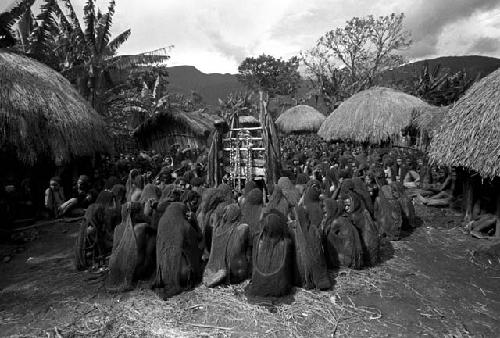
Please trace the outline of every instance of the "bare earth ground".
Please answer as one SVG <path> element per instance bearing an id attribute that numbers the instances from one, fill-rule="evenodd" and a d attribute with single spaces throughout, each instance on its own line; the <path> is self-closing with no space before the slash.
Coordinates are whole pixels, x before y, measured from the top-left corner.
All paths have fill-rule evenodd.
<path id="1" fill-rule="evenodd" d="M 37 239 L 21 247 L 12 245 L 0 245 L 0 257 L 16 252 L 9 263 L 0 263 L 0 335 L 18 337 L 140 336 L 205 337 L 291 337 L 369 336 L 496 337 L 500 331 L 500 260 L 477 258 L 473 253 L 480 246 L 489 241 L 475 239 L 463 233 L 459 216 L 443 210 L 431 210 L 417 205 L 417 212 L 423 222 L 422 226 L 398 242 L 392 242 L 384 248 L 384 262 L 376 267 L 359 271 L 343 270 L 331 273 L 336 283 L 330 292 L 314 292 L 298 289 L 292 297 L 281 304 L 249 304 L 244 293 L 245 284 L 208 290 L 202 286 L 164 302 L 158 299 L 145 283 L 136 290 L 128 293 L 108 294 L 103 287 L 104 274 L 73 271 L 72 250 L 78 223 L 57 224 L 40 228 Z"/>

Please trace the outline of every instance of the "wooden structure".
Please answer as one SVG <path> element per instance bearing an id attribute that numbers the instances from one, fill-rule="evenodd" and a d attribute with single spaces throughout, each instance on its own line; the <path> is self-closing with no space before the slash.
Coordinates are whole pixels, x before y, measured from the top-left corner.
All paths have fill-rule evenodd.
<path id="1" fill-rule="evenodd" d="M 265 180 L 266 173 L 265 168 L 264 144 L 263 143 L 262 126 L 246 126 L 244 121 L 249 119 L 245 116 L 233 116 L 230 128 L 227 134 L 222 138 L 223 152 L 223 169 L 224 175 L 228 176 L 228 183 L 237 191 L 241 191 L 247 181 L 254 180 Z"/>
<path id="2" fill-rule="evenodd" d="M 158 112 L 152 117 L 148 119 L 134 130 L 133 135 L 138 141 L 140 146 L 145 149 L 153 149 L 162 153 L 169 149 L 173 144 L 188 145 L 194 148 L 200 148 L 209 147 L 211 140 L 211 136 L 215 128 L 213 124 L 222 119 L 219 116 L 209 113 L 204 109 L 191 112 L 165 110 Z"/>
<path id="3" fill-rule="evenodd" d="M 209 154 L 209 171 L 207 180 L 210 186 L 215 186 L 223 182 L 223 177 L 227 178 L 227 182 L 235 191 L 241 191 L 248 180 L 260 181 L 264 184 L 272 184 L 277 182 L 280 172 L 279 140 L 276 127 L 266 110 L 266 104 L 261 93 L 260 108 L 260 122 L 254 118 L 247 115 L 234 114 L 229 123 L 221 122 L 216 123 Z"/>

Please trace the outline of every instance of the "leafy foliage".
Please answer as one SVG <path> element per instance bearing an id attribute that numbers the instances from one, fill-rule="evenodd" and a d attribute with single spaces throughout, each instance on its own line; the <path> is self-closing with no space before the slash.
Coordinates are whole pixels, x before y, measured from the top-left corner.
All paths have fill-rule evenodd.
<path id="1" fill-rule="evenodd" d="M 5 48 L 12 47 L 16 44 L 16 40 L 13 33 L 13 27 L 14 23 L 18 20 L 27 12 L 33 4 L 35 0 L 20 0 L 16 5 L 5 12 L 0 13 L 0 48 Z"/>
<path id="2" fill-rule="evenodd" d="M 128 70 L 138 65 L 157 65 L 169 59 L 168 49 L 164 48 L 149 52 L 136 55 L 116 55 L 118 48 L 130 37 L 131 31 L 127 29 L 112 39 L 111 34 L 112 21 L 116 4 L 115 0 L 111 0 L 105 13 L 96 8 L 95 0 L 87 0 L 84 7 L 83 27 L 80 23 L 72 4 L 71 0 L 44 0 L 41 6 L 41 11 L 36 19 L 40 24 L 30 33 L 28 53 L 33 57 L 47 64 L 60 72 L 78 87 L 81 94 L 101 113 L 105 112 L 106 108 L 104 104 L 107 100 L 106 95 L 113 86 L 112 73 L 119 71 Z M 64 10 L 60 7 L 60 3 L 64 4 Z"/>
<path id="3" fill-rule="evenodd" d="M 355 17 L 348 21 L 344 27 L 340 27 L 328 32 L 321 37 L 313 48 L 301 54 L 301 60 L 306 67 L 313 89 L 308 95 L 322 98 L 331 110 L 339 102 L 359 91 L 370 87 L 374 85 L 379 74 L 385 70 L 401 65 L 405 62 L 404 58 L 397 52 L 406 48 L 411 44 L 410 34 L 403 29 L 404 14 L 397 15 L 393 13 L 388 16 L 382 16 L 375 18 L 371 15 L 364 18 Z"/>
<path id="4" fill-rule="evenodd" d="M 254 115 L 257 109 L 254 100 L 254 95 L 250 92 L 240 92 L 238 93 L 231 93 L 224 99 L 219 99 L 219 105 L 220 115 L 229 123 L 235 115 Z"/>
<path id="5" fill-rule="evenodd" d="M 398 81 L 390 83 L 390 86 L 421 98 L 431 104 L 438 106 L 446 106 L 455 102 L 470 88 L 472 84 L 478 80 L 480 73 L 475 78 L 471 77 L 468 72 L 464 70 L 458 71 L 452 74 L 448 70 L 444 70 L 440 63 L 431 67 L 428 62 L 425 62 L 420 69 L 414 71 L 408 79 Z"/>
<path id="6" fill-rule="evenodd" d="M 299 61 L 297 57 L 293 57 L 287 61 L 281 59 L 277 59 L 269 55 L 263 54 L 256 58 L 248 57 L 239 64 L 237 77 L 239 81 L 253 91 L 264 90 L 271 96 L 279 95 L 295 95 L 300 81 L 300 75 L 298 71 Z"/>

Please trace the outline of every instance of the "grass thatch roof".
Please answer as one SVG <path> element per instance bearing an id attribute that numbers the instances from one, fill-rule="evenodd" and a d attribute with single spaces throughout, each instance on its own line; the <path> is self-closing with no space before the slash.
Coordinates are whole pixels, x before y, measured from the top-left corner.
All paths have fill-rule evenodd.
<path id="1" fill-rule="evenodd" d="M 105 123 L 100 115 L 84 100 L 67 80 L 57 72 L 47 66 L 25 56 L 0 50 L 0 143 L 6 148 L 13 147 L 18 159 L 27 164 L 33 164 L 42 156 L 47 156 L 59 163 L 68 160 L 72 157 L 89 155 L 99 151 L 106 152 L 112 150 L 111 142 L 107 135 Z"/>
<path id="2" fill-rule="evenodd" d="M 500 176 L 500 69 L 475 83 L 455 104 L 446 115 L 441 127 L 436 133 L 431 144 L 430 155 L 435 162 L 446 165 L 466 167 L 480 173 L 484 177 L 491 177 Z"/>
<path id="3" fill-rule="evenodd" d="M 379 143 L 385 141 L 390 138 L 400 135 L 402 129 L 412 124 L 412 115 L 416 109 L 422 109 L 428 107 L 429 105 L 417 97 L 395 90 L 388 88 L 378 87 L 374 87 L 356 94 L 341 104 L 324 122 L 318 132 L 319 136 L 326 140 L 345 139 L 361 142 L 367 141 L 371 143 Z"/>
<path id="4" fill-rule="evenodd" d="M 422 109 L 415 114 L 413 123 L 421 132 L 425 132 L 431 137 L 440 127 L 444 117 L 449 109 L 449 107 L 447 106 L 440 107 L 436 106 L 430 106 Z"/>
<path id="5" fill-rule="evenodd" d="M 156 140 L 172 136 L 179 135 L 190 137 L 194 137 L 202 139 L 204 138 L 208 139 L 209 135 L 214 128 L 214 123 L 222 119 L 218 116 L 213 114 L 207 113 L 205 109 L 201 109 L 191 112 L 186 112 L 169 109 L 164 109 L 145 121 L 134 130 L 134 135 L 141 143 L 146 144 L 152 143 Z"/>
<path id="6" fill-rule="evenodd" d="M 314 108 L 310 106 L 306 105 L 297 105 L 287 110 L 277 118 L 276 123 L 279 130 L 286 133 L 307 131 L 314 132 L 318 131 L 324 121 L 325 121 L 326 117 Z"/>

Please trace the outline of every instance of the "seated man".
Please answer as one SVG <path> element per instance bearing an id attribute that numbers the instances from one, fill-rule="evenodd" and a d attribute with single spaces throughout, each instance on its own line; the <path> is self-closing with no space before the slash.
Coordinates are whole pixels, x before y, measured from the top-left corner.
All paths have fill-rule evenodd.
<path id="1" fill-rule="evenodd" d="M 406 174 L 403 180 L 403 185 L 407 188 L 416 188 L 420 186 L 420 182 L 421 178 L 420 176 L 415 169 L 413 165 L 412 165 L 406 173 Z"/>
<path id="2" fill-rule="evenodd" d="M 500 220 L 497 216 L 487 213 L 482 215 L 476 220 L 471 222 L 466 225 L 466 229 L 469 230 L 471 235 L 477 238 L 487 238 L 491 236 L 500 237 Z"/>
<path id="3" fill-rule="evenodd" d="M 63 216 L 71 215 L 74 216 L 83 216 L 87 207 L 95 201 L 96 195 L 95 191 L 91 188 L 89 178 L 85 175 L 81 175 L 78 179 L 72 198 L 65 202 L 60 206 L 60 215 Z"/>
<path id="4" fill-rule="evenodd" d="M 420 193 L 416 195 L 418 201 L 425 205 L 432 206 L 448 206 L 453 198 L 453 187 L 454 183 L 455 175 L 454 169 L 452 169 L 451 174 L 447 176 L 445 180 L 440 187 L 439 192 L 436 194 L 427 198 L 423 197 Z"/>

